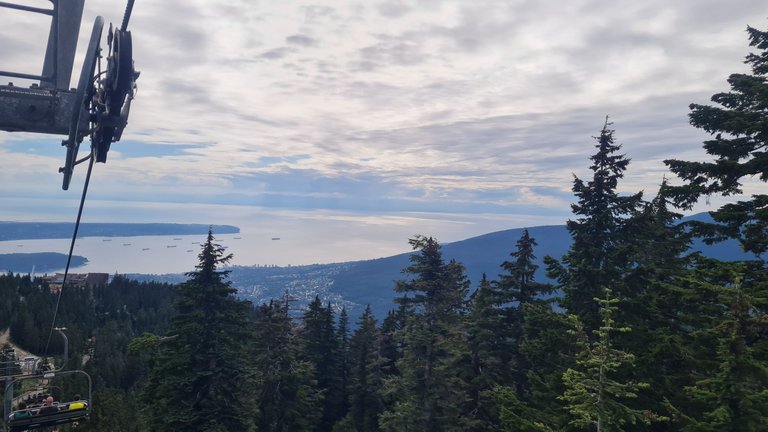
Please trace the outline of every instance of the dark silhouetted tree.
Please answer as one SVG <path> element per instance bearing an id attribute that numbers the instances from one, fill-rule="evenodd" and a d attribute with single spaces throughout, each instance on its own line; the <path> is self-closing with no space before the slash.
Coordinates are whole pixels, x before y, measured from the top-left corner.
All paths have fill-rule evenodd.
<path id="1" fill-rule="evenodd" d="M 463 430 L 462 410 L 466 405 L 466 384 L 461 377 L 462 373 L 451 367 L 458 359 L 465 358 L 466 342 L 463 338 L 461 317 L 464 312 L 468 286 L 463 266 L 454 261 L 444 262 L 439 242 L 430 237 L 417 236 L 409 241 L 412 247 L 420 252 L 411 255 L 411 264 L 403 272 L 412 275 L 414 279 L 398 281 L 394 291 L 404 294 L 395 301 L 410 308 L 404 327 L 398 334 L 403 347 L 402 355 L 396 364 L 400 375 L 388 378 L 383 392 L 394 399 L 394 403 L 380 418 L 381 429 L 388 431 L 434 431 Z"/>
<path id="2" fill-rule="evenodd" d="M 247 320 L 249 304 L 234 298 L 235 291 L 225 279 L 227 272 L 218 269 L 232 258 L 232 254 L 225 255 L 224 248 L 216 243 L 210 230 L 199 256 L 195 271 L 189 273 L 190 280 L 178 286 L 173 318 L 168 339 L 160 345 L 146 391 L 148 403 L 147 410 L 151 429 L 155 431 L 209 431 L 254 430 L 255 408 L 252 404 L 253 372 L 246 361 L 246 348 L 253 339 Z"/>
<path id="3" fill-rule="evenodd" d="M 733 196 L 742 194 L 743 178 L 755 178 L 762 182 L 768 182 L 768 33 L 748 26 L 749 44 L 759 50 L 746 56 L 746 62 L 752 69 L 752 74 L 732 74 L 728 79 L 731 91 L 714 94 L 711 99 L 716 105 L 691 104 L 690 123 L 715 137 L 704 142 L 704 149 L 716 159 L 711 162 L 695 162 L 672 159 L 664 161 L 673 172 L 685 181 L 685 185 L 673 189 L 676 203 L 688 209 L 703 195 L 723 194 Z M 699 233 L 714 241 L 737 237 L 745 251 L 760 254 L 768 250 L 768 194 L 753 194 L 751 199 L 725 205 L 716 211 L 710 213 L 719 225 L 697 224 Z"/>
<path id="4" fill-rule="evenodd" d="M 578 315 L 586 328 L 590 330 L 599 327 L 601 320 L 594 298 L 602 297 L 603 290 L 613 286 L 620 294 L 620 279 L 629 264 L 620 254 L 625 222 L 641 205 L 642 193 L 622 197 L 617 191 L 618 181 L 622 178 L 630 161 L 624 154 L 617 154 L 622 147 L 614 142 L 614 131 L 609 128 L 611 124 L 607 119 L 597 139 L 597 153 L 591 156 L 593 177 L 587 183 L 575 176 L 573 191 L 579 202 L 571 205 L 572 211 L 579 219 L 567 221 L 567 228 L 573 240 L 571 247 L 560 263 L 550 257 L 545 258 L 550 276 L 557 280 L 564 293 L 563 304 L 570 313 Z"/>

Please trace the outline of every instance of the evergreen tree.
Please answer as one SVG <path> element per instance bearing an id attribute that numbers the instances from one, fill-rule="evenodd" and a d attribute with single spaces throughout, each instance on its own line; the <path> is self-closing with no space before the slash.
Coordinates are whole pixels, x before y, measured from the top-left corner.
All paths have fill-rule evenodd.
<path id="1" fill-rule="evenodd" d="M 503 430 L 514 431 L 538 431 L 565 430 L 569 420 L 562 401 L 557 398 L 565 391 L 562 378 L 564 372 L 570 367 L 574 366 L 577 347 L 568 333 L 572 326 L 565 314 L 552 310 L 551 302 L 540 301 L 522 306 L 522 311 L 524 315 L 523 338 L 520 349 L 530 367 L 527 371 L 526 379 L 529 384 L 529 390 L 524 400 L 518 399 L 516 389 L 511 387 L 501 387 L 497 389 L 496 396 L 502 404 L 500 421 Z"/>
<path id="2" fill-rule="evenodd" d="M 495 429 L 504 432 L 552 432 L 556 430 L 541 420 L 541 413 L 532 408 L 529 404 L 522 401 L 518 398 L 514 388 L 507 386 L 497 386 L 492 393 L 494 398 L 500 407 L 499 420 L 499 426 Z M 554 423 L 550 417 L 547 423 Z"/>
<path id="3" fill-rule="evenodd" d="M 339 393 L 338 398 L 339 402 L 338 411 L 338 418 L 345 417 L 349 410 L 349 397 L 348 397 L 350 366 L 350 356 L 349 347 L 350 341 L 349 318 L 346 307 L 342 307 L 339 317 L 337 332 L 339 362 L 338 363 L 339 387 Z"/>
<path id="4" fill-rule="evenodd" d="M 404 303 L 400 303 L 397 309 L 389 311 L 382 323 L 380 334 L 380 345 L 379 352 L 381 373 L 385 376 L 398 375 L 397 363 L 402 355 L 403 346 L 401 337 L 401 332 L 405 327 L 406 320 L 409 315 L 409 306 Z"/>
<path id="5" fill-rule="evenodd" d="M 537 283 L 534 276 L 538 268 L 535 262 L 536 257 L 533 250 L 537 244 L 536 240 L 531 236 L 526 228 L 516 243 L 516 249 L 509 254 L 514 260 L 502 262 L 501 267 L 508 273 L 500 275 L 499 284 L 503 302 L 515 302 L 519 304 L 530 304 L 541 295 L 549 293 L 553 290 L 550 285 Z"/>
<path id="6" fill-rule="evenodd" d="M 89 432 L 87 431 L 138 432 L 142 430 L 136 420 L 136 413 L 138 410 L 137 400 L 119 390 L 111 389 L 105 389 L 94 392 L 92 403 L 93 411 L 88 422 L 79 425 L 71 430 Z"/>
<path id="7" fill-rule="evenodd" d="M 716 361 L 716 367 L 706 374 L 698 374 L 699 378 L 695 385 L 685 388 L 697 410 L 689 411 L 685 417 L 683 432 L 756 432 L 768 429 L 768 340 L 765 336 L 768 331 L 765 308 L 768 303 L 767 281 L 764 274 L 756 280 L 752 276 L 743 282 L 739 275 L 734 283 L 710 286 L 718 295 L 725 311 L 724 316 L 715 321 L 716 325 L 701 330 L 715 342 L 716 349 L 712 356 Z M 743 273 L 746 266 L 740 263 L 719 265 L 729 274 Z"/>
<path id="8" fill-rule="evenodd" d="M 256 402 L 258 411 L 257 426 L 258 432 L 312 432 L 322 417 L 321 394 L 317 389 L 313 366 L 310 362 L 299 359 L 299 348 L 293 331 L 287 303 L 271 302 L 259 307 L 255 325 L 255 343 L 252 348 L 252 356 L 256 373 Z"/>
<path id="9" fill-rule="evenodd" d="M 522 236 L 516 243 L 516 250 L 510 253 L 513 261 L 505 261 L 500 265 L 508 273 L 500 275 L 498 286 L 501 302 L 505 304 L 506 319 L 503 326 L 499 328 L 500 336 L 509 342 L 505 350 L 510 358 L 507 362 L 509 367 L 512 371 L 512 383 L 519 399 L 524 400 L 528 397 L 529 386 L 527 373 L 531 366 L 520 349 L 525 337 L 524 333 L 525 317 L 524 309 L 545 294 L 551 293 L 553 289 L 551 285 L 539 283 L 535 281 L 534 275 L 538 267 L 535 263 L 534 247 L 538 244 L 525 228 Z"/>
<path id="10" fill-rule="evenodd" d="M 636 211 L 642 200 L 642 193 L 622 197 L 617 193 L 618 180 L 622 178 L 630 160 L 622 154 L 616 154 L 622 147 L 614 143 L 614 131 L 608 128 L 611 124 L 607 119 L 597 139 L 597 153 L 591 156 L 593 177 L 587 183 L 575 176 L 573 187 L 578 202 L 571 205 L 573 213 L 578 216 L 578 220 L 568 220 L 567 227 L 573 241 L 568 253 L 563 257 L 563 265 L 550 257 L 545 258 L 549 276 L 557 280 L 564 293 L 563 303 L 569 313 L 578 315 L 587 329 L 596 329 L 601 323 L 597 305 L 592 299 L 601 296 L 604 289 L 617 285 L 627 264 L 617 253 L 623 240 L 622 233 L 626 219 Z"/>
<path id="11" fill-rule="evenodd" d="M 683 307 L 696 309 L 702 302 L 695 299 L 701 294 L 686 287 L 686 281 L 691 278 L 696 255 L 690 252 L 691 234 L 679 221 L 681 215 L 670 211 L 667 183 L 665 179 L 657 195 L 625 223 L 625 240 L 621 246 L 621 253 L 631 265 L 623 277 L 622 307 L 616 313 L 616 319 L 631 328 L 631 332 L 614 334 L 613 341 L 617 347 L 636 354 L 634 365 L 625 378 L 645 382 L 651 386 L 640 394 L 633 405 L 655 412 L 671 415 L 670 406 L 685 405 L 683 388 L 691 384 L 690 375 L 698 348 L 689 338 L 690 327 L 681 312 Z M 644 425 L 629 429 L 645 430 Z"/>
<path id="12" fill-rule="evenodd" d="M 765 352 L 766 334 L 760 323 L 766 311 L 765 261 L 761 260 L 739 264 L 729 264 L 697 258 L 695 270 L 684 286 L 693 301 L 683 304 L 681 314 L 689 328 L 692 350 L 697 354 L 690 375 L 696 381 L 686 387 L 691 400 L 681 399 L 674 409 L 685 431 L 744 430 L 765 430 L 765 413 L 761 407 L 765 402 Z M 685 185 L 669 188 L 676 203 L 685 208 L 691 208 L 700 197 L 718 194 L 733 196 L 742 194 L 743 178 L 755 178 L 762 182 L 768 181 L 767 125 L 768 95 L 768 33 L 748 26 L 750 45 L 759 51 L 746 56 L 746 62 L 751 68 L 751 74 L 732 74 L 728 79 L 731 91 L 714 94 L 710 100 L 716 105 L 691 104 L 689 117 L 692 125 L 713 135 L 713 139 L 704 142 L 704 149 L 715 158 L 713 162 L 665 161 L 671 171 L 684 180 Z M 689 222 L 696 234 L 711 242 L 732 238 L 738 239 L 744 250 L 759 255 L 768 251 L 768 194 L 754 194 L 748 199 L 725 205 L 711 213 L 716 224 Z M 733 288 L 733 273 L 746 275 L 737 289 Z M 734 272 L 734 266 L 743 265 L 748 271 Z"/>
<path id="13" fill-rule="evenodd" d="M 311 364 L 314 370 L 318 388 L 323 395 L 323 413 L 320 421 L 314 430 L 318 432 L 331 432 L 334 423 L 344 416 L 342 412 L 344 403 L 341 371 L 339 367 L 341 358 L 339 351 L 339 341 L 334 323 L 335 317 L 331 306 L 323 307 L 321 300 L 317 296 L 309 305 L 303 317 L 303 329 L 300 335 L 302 357 Z"/>
<path id="14" fill-rule="evenodd" d="M 373 432 L 378 431 L 378 416 L 383 410 L 383 402 L 380 395 L 383 380 L 383 376 L 380 367 L 379 346 L 379 337 L 376 325 L 376 321 L 369 304 L 359 320 L 357 329 L 350 341 L 350 363 L 349 410 L 348 419 L 356 432 Z"/>
<path id="15" fill-rule="evenodd" d="M 14 348 L 10 344 L 6 343 L 0 346 L 0 382 L 5 383 L 2 379 L 2 377 L 20 375 L 21 373 L 21 368 Z"/>
<path id="16" fill-rule="evenodd" d="M 648 385 L 643 383 L 619 381 L 616 376 L 621 368 L 633 364 L 634 355 L 615 348 L 611 340 L 611 333 L 631 331 L 628 327 L 617 327 L 613 317 L 618 299 L 611 298 L 611 291 L 607 288 L 604 299 L 594 299 L 600 305 L 599 309 L 602 319 L 602 326 L 593 331 L 596 337 L 595 343 L 590 343 L 577 316 L 572 316 L 574 327 L 573 333 L 582 349 L 577 358 L 575 368 L 569 368 L 562 376 L 566 388 L 561 398 L 566 402 L 568 410 L 573 418 L 570 423 L 579 428 L 587 428 L 601 432 L 622 432 L 624 424 L 648 423 L 658 418 L 654 414 L 627 406 L 628 400 L 637 398 L 637 392 Z"/>
<path id="17" fill-rule="evenodd" d="M 676 160 L 665 160 L 670 169 L 687 183 L 674 189 L 676 202 L 686 208 L 691 208 L 702 194 L 708 196 L 714 194 L 737 195 L 742 193 L 742 179 L 746 177 L 758 179 L 763 182 L 768 181 L 768 97 L 768 32 L 747 27 L 751 47 L 757 48 L 759 52 L 747 54 L 746 63 L 752 68 L 752 74 L 733 74 L 727 79 L 732 91 L 714 94 L 711 99 L 718 106 L 691 104 L 690 122 L 694 126 L 714 135 L 713 139 L 704 142 L 705 151 L 716 158 L 713 162 L 695 162 Z M 744 250 L 758 254 L 768 251 L 768 194 L 753 194 L 751 199 L 727 205 L 710 214 L 721 226 L 696 224 L 698 231 L 713 240 L 719 240 L 730 237 L 739 239 Z"/>
<path id="18" fill-rule="evenodd" d="M 468 390 L 468 421 L 467 430 L 483 431 L 498 428 L 498 414 L 493 391 L 497 386 L 510 383 L 509 365 L 506 361 L 508 345 L 502 332 L 505 327 L 504 317 L 498 303 L 498 296 L 484 273 L 482 279 L 476 291 L 470 296 L 469 311 L 465 318 L 468 347 Z"/>
<path id="19" fill-rule="evenodd" d="M 464 310 L 468 286 L 463 266 L 454 261 L 444 262 L 439 243 L 432 238 L 418 236 L 408 242 L 420 252 L 411 256 L 411 264 L 403 271 L 414 276 L 411 280 L 398 281 L 394 289 L 405 295 L 396 301 L 410 308 L 411 312 L 399 337 L 404 348 L 397 364 L 400 375 L 391 377 L 385 384 L 384 393 L 394 398 L 393 406 L 380 416 L 380 427 L 386 431 L 414 430 L 432 432 L 438 431 L 463 430 L 462 410 L 466 405 L 465 383 L 451 366 L 456 359 L 465 358 L 466 341 L 462 340 L 461 317 Z"/>
<path id="20" fill-rule="evenodd" d="M 234 296 L 235 290 L 224 279 L 228 273 L 218 269 L 233 257 L 224 253 L 224 248 L 216 243 L 210 230 L 198 258 L 197 270 L 189 273 L 190 279 L 179 286 L 174 307 L 176 314 L 173 318 L 168 339 L 160 346 L 146 391 L 149 423 L 153 431 L 205 431 L 254 430 L 253 419 L 255 411 L 251 403 L 252 373 L 246 362 L 246 347 L 251 339 L 246 319 L 249 307 L 247 303 L 237 300 Z"/>

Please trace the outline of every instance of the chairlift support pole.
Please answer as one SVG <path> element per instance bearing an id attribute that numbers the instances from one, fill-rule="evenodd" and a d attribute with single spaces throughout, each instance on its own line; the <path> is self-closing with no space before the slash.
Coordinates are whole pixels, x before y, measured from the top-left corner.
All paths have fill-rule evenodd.
<path id="1" fill-rule="evenodd" d="M 63 327 L 55 327 L 54 330 L 56 330 L 63 337 L 64 341 L 63 360 L 60 368 L 59 371 L 64 370 L 68 361 L 68 338 L 65 334 L 64 331 L 67 329 Z"/>
<path id="2" fill-rule="evenodd" d="M 2 422 L 3 426 L 3 430 L 6 431 L 6 418 L 8 413 L 12 412 L 13 404 L 12 406 L 13 396 L 13 378 L 9 377 L 8 378 L 0 381 L 3 386 L 3 415 L 4 417 Z"/>

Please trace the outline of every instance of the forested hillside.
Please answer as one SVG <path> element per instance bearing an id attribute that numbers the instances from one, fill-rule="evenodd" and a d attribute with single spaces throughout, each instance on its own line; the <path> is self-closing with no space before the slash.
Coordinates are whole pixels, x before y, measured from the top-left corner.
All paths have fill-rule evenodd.
<path id="1" fill-rule="evenodd" d="M 376 318 L 382 319 L 395 304 L 391 294 L 393 282 L 401 277 L 401 270 L 408 265 L 409 253 L 371 260 L 340 263 L 282 267 L 234 266 L 230 268 L 230 278 L 240 297 L 258 304 L 283 295 L 287 292 L 298 300 L 299 304 L 306 305 L 317 295 L 339 306 L 345 306 L 351 313 L 360 314 L 369 304 Z M 527 230 L 537 241 L 537 256 L 533 262 L 540 267 L 534 276 L 541 281 L 553 281 L 548 278 L 543 260 L 545 256 L 563 256 L 571 245 L 571 237 L 565 225 L 509 229 L 442 245 L 445 259 L 454 259 L 464 264 L 469 280 L 476 285 L 486 273 L 491 279 L 503 272 L 498 258 L 508 254 L 510 246 Z M 753 254 L 743 252 L 737 240 L 731 239 L 709 245 L 696 238 L 691 244 L 690 252 L 700 252 L 705 256 L 726 261 L 749 259 Z M 140 280 L 180 281 L 185 279 L 180 275 L 130 275 Z M 714 222 L 710 215 L 703 213 L 680 219 L 678 223 L 694 221 Z"/>
<path id="2" fill-rule="evenodd" d="M 255 305 L 238 299 L 223 269 L 231 258 L 210 232 L 188 281 L 175 286 L 133 282 L 119 277 L 104 287 L 63 290 L 58 323 L 67 326 L 73 353 L 89 355 L 82 367 L 94 377 L 93 418 L 77 431 L 308 431 L 325 432 L 418 431 L 606 431 L 756 432 L 768 430 L 768 267 L 762 257 L 768 248 L 768 195 L 739 195 L 746 177 L 768 181 L 765 147 L 768 99 L 768 33 L 749 28 L 751 43 L 761 52 L 746 57 L 754 75 L 731 75 L 731 92 L 713 95 L 716 106 L 691 105 L 691 123 L 714 135 L 705 145 L 714 162 L 666 161 L 682 181 L 676 184 L 662 178 L 654 196 L 616 192 L 629 164 L 607 119 L 595 140 L 588 178 L 573 178 L 573 217 L 566 226 L 572 241 L 564 255 L 543 257 L 550 284 L 536 278 L 537 239 L 525 230 L 499 259 L 500 272 L 470 283 L 463 263 L 445 257 L 442 246 L 432 237 L 419 235 L 409 240 L 413 250 L 390 292 L 396 306 L 380 321 L 368 309 L 354 317 L 317 297 L 305 310 L 296 310 L 290 296 Z M 0 327 L 10 327 L 14 343 L 40 354 L 50 330 L 56 295 L 30 278 L 8 275 L 0 277 Z M 718 194 L 738 195 L 741 199 L 712 213 L 716 224 L 694 221 L 682 223 L 676 209 L 689 208 L 700 197 Z M 711 242 L 734 238 L 753 259 L 727 262 L 689 252 L 695 238 Z"/>

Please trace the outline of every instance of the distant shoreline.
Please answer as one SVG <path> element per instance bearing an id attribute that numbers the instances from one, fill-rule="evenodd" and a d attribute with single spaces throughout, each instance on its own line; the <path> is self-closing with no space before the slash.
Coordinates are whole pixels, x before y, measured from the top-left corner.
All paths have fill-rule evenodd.
<path id="1" fill-rule="evenodd" d="M 226 225 L 156 223 L 81 223 L 77 237 L 126 237 L 143 236 L 206 235 L 210 227 L 215 234 L 240 234 L 240 227 Z M 0 241 L 35 240 L 71 238 L 74 227 L 73 223 L 55 222 L 24 222 L 0 221 Z"/>
<path id="2" fill-rule="evenodd" d="M 67 254 L 52 252 L 40 252 L 38 253 L 20 253 L 0 254 L 0 271 L 16 273 L 31 273 L 32 268 L 37 274 L 48 273 L 65 268 L 67 258 Z M 73 255 L 70 268 L 76 268 L 84 265 L 89 262 L 85 256 Z"/>

